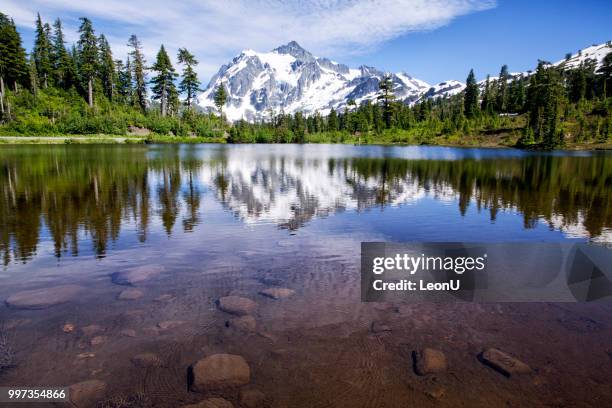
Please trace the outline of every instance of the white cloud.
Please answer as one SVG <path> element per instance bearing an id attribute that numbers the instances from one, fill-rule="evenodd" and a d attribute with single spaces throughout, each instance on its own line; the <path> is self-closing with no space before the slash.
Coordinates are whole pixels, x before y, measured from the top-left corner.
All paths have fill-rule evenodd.
<path id="1" fill-rule="evenodd" d="M 495 6 L 495 0 L 317 0 L 310 1 L 298 0 L 191 0 L 170 2 L 166 0 L 110 0 L 100 1 L 78 0 L 3 0 L 3 11 L 13 17 L 19 26 L 31 28 L 37 11 L 48 21 L 60 16 L 68 28 L 75 31 L 79 16 L 86 16 L 93 20 L 94 26 L 108 37 L 117 56 L 123 58 L 126 51 L 125 43 L 130 34 L 135 33 L 142 40 L 148 60 L 152 60 L 161 42 L 174 54 L 179 47 L 186 47 L 200 59 L 199 71 L 205 81 L 222 65 L 243 49 L 248 48 L 265 51 L 292 40 L 298 41 L 302 46 L 318 55 L 338 57 L 367 51 L 389 40 L 410 32 L 434 29 L 449 23 L 455 17 Z"/>

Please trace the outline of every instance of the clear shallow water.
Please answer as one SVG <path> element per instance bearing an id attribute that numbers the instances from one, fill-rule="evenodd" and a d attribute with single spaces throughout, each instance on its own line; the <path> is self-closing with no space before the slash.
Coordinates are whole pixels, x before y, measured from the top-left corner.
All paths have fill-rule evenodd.
<path id="1" fill-rule="evenodd" d="M 359 303 L 359 246 L 361 241 L 590 241 L 600 245 L 612 243 L 612 154 L 603 152 L 530 153 L 516 150 L 322 145 L 158 145 L 150 146 L 3 146 L 0 150 L 0 251 L 2 258 L 0 298 L 5 299 L 18 291 L 74 284 L 86 289 L 68 302 L 42 310 L 0 309 L 0 317 L 15 344 L 18 366 L 0 374 L 0 384 L 69 384 L 93 378 L 108 382 L 108 395 L 129 395 L 144 389 L 158 406 L 176 406 L 203 398 L 186 391 L 185 368 L 200 357 L 219 351 L 244 355 L 253 370 L 252 385 L 264 391 L 274 406 L 395 406 L 411 402 L 422 405 L 462 402 L 478 406 L 525 402 L 522 397 L 548 404 L 560 393 L 566 404 L 582 397 L 574 385 L 576 376 L 594 387 L 597 398 L 610 401 L 601 378 L 610 373 L 609 352 L 610 308 L 605 305 L 419 305 L 369 305 Z M 485 346 L 497 346 L 521 357 L 542 371 L 538 380 L 527 380 L 524 393 L 516 396 L 517 383 L 502 383 L 473 357 Z M 443 349 L 455 367 L 454 377 L 442 377 L 438 386 L 416 376 L 410 370 L 410 351 L 426 344 Z M 215 306 L 216 299 L 232 293 L 257 300 L 257 328 L 246 333 L 227 328 L 228 315 Z M 135 285 L 144 295 L 133 301 L 117 300 L 124 287 L 112 283 L 111 274 L 132 267 L 163 266 L 163 274 Z M 140 352 L 156 352 L 165 364 L 150 371 L 132 366 L 130 358 Z M 257 292 L 273 284 L 292 288 L 297 294 L 280 302 L 264 298 Z M 368 328 L 376 320 L 393 327 L 391 334 L 375 335 Z M 443 387 L 447 396 L 438 401 L 427 394 Z M 158 327 L 164 321 L 183 322 L 169 330 Z M 67 321 L 77 328 L 70 334 L 60 330 Z M 238 390 L 221 395 L 238 403 Z M 90 344 L 95 335 L 107 338 L 101 345 Z M 467 397 L 462 390 L 468 384 L 476 393 Z M 583 356 L 571 354 L 588 344 Z M 101 327 L 97 333 L 84 329 L 92 325 Z M 120 334 L 133 329 L 135 337 Z M 155 300 L 164 294 L 169 301 Z M 85 352 L 96 357 L 78 357 Z"/>

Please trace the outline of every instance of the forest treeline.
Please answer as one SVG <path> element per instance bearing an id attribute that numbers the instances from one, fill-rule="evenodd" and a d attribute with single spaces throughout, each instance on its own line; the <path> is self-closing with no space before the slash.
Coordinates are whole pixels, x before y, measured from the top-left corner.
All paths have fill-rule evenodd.
<path id="1" fill-rule="evenodd" d="M 271 113 L 253 123 L 242 120 L 230 124 L 224 119 L 223 108 L 227 101 L 227 92 L 223 85 L 216 89 L 214 96 L 217 112 L 203 112 L 195 103 L 201 84 L 196 72 L 197 60 L 186 48 L 179 48 L 176 59 L 180 67 L 174 67 L 166 49 L 162 44 L 153 63 L 146 62 L 138 36 L 132 35 L 127 41 L 130 51 L 125 60 L 115 59 L 105 35 L 96 33 L 92 21 L 81 17 L 78 42 L 67 47 L 61 19 L 57 19 L 51 24 L 38 17 L 35 23 L 35 39 L 30 54 L 26 53 L 19 33 L 11 17 L 0 13 L 0 135 L 70 135 L 93 134 L 125 135 L 135 129 L 149 131 L 170 141 L 190 139 L 238 143 L 293 143 L 316 142 L 445 144 L 496 144 L 546 148 L 557 148 L 569 144 L 609 144 L 612 136 L 612 53 L 608 54 L 598 69 L 597 61 L 586 59 L 578 66 L 539 61 L 536 71 L 518 75 L 510 74 L 506 65 L 501 68 L 499 76 L 478 84 L 473 70 L 468 73 L 465 90 L 453 96 L 422 99 L 410 107 L 394 96 L 391 77 L 381 78 L 377 100 L 359 103 L 351 99 L 341 110 L 332 109 L 329 114 Z"/>

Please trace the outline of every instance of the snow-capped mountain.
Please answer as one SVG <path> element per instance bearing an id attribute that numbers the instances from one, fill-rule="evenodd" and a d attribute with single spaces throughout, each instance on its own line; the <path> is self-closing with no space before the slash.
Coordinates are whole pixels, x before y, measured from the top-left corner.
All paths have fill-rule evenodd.
<path id="1" fill-rule="evenodd" d="M 318 111 L 322 114 L 328 114 L 331 108 L 343 109 L 351 99 L 358 104 L 366 100 L 373 100 L 377 97 L 379 81 L 386 74 L 373 67 L 364 66 L 354 69 L 327 59 L 316 57 L 304 49 L 294 41 L 266 53 L 245 50 L 228 64 L 222 66 L 213 77 L 205 90 L 198 98 L 198 104 L 205 109 L 214 109 L 214 91 L 222 82 L 228 90 L 228 99 L 224 112 L 229 120 L 247 119 L 252 120 L 270 116 L 270 112 L 277 113 L 281 111 L 288 113 L 300 111 L 307 115 Z M 425 82 L 414 78 L 404 73 L 391 74 L 394 85 L 394 93 L 398 99 L 409 103 L 417 100 L 430 86 Z"/>
<path id="2" fill-rule="evenodd" d="M 329 113 L 331 108 L 342 109 L 352 100 L 359 104 L 367 100 L 375 101 L 379 91 L 379 83 L 385 73 L 373 67 L 363 65 L 356 69 L 327 59 L 314 56 L 294 41 L 266 53 L 245 50 L 228 64 L 222 66 L 212 78 L 204 92 L 198 98 L 198 105 L 206 110 L 214 110 L 214 91 L 222 82 L 228 90 L 228 99 L 223 111 L 229 120 L 234 121 L 243 118 L 250 121 L 268 117 L 279 112 L 292 113 L 300 111 L 307 115 L 319 112 L 324 115 Z M 465 90 L 465 83 L 455 80 L 448 80 L 431 86 L 425 82 L 402 72 L 391 74 L 396 98 L 409 105 L 425 98 L 449 97 Z M 612 43 L 608 42 L 582 49 L 569 58 L 557 62 L 553 65 L 574 68 L 589 59 L 595 59 L 599 68 L 605 55 L 612 51 Z M 529 76 L 531 71 L 510 74 L 511 80 L 523 76 Z M 480 80 L 479 85 L 484 90 L 485 80 Z"/>

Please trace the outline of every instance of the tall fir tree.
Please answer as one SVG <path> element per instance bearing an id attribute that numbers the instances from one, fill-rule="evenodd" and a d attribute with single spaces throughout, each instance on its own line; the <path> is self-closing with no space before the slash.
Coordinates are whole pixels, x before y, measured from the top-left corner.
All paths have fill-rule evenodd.
<path id="1" fill-rule="evenodd" d="M 509 78 L 508 67 L 504 64 L 501 68 L 499 76 L 497 83 L 498 87 L 496 97 L 496 110 L 501 113 L 507 112 L 508 92 L 508 82 Z"/>
<path id="2" fill-rule="evenodd" d="M 157 55 L 155 64 L 152 66 L 152 70 L 156 73 L 151 80 L 153 96 L 153 99 L 160 101 L 160 112 L 162 117 L 167 117 L 170 97 L 172 94 L 176 95 L 176 88 L 174 82 L 175 78 L 178 76 L 163 45 L 162 44 Z"/>
<path id="3" fill-rule="evenodd" d="M 146 100 L 147 96 L 146 79 L 146 62 L 142 50 L 142 46 L 136 35 L 132 35 L 128 42 L 128 46 L 132 48 L 129 55 L 131 57 L 130 66 L 131 64 L 133 85 L 136 101 L 141 110 L 144 112 L 146 111 Z"/>
<path id="4" fill-rule="evenodd" d="M 28 84 L 28 69 L 25 51 L 22 46 L 21 38 L 16 29 L 14 22 L 5 15 L 0 12 L 0 114 L 5 112 L 6 96 L 7 88 L 12 87 L 16 92 L 19 84 Z"/>
<path id="5" fill-rule="evenodd" d="M 184 65 L 182 73 L 182 78 L 179 85 L 179 91 L 186 95 L 186 100 L 187 108 L 190 109 L 197 93 L 200 89 L 200 82 L 194 68 L 198 63 L 194 56 L 185 48 L 180 48 L 178 52 L 178 62 Z"/>
<path id="6" fill-rule="evenodd" d="M 81 24 L 79 30 L 80 36 L 77 44 L 78 62 L 78 72 L 84 87 L 87 91 L 87 100 L 90 107 L 93 107 L 94 101 L 94 81 L 99 71 L 98 41 L 93 28 L 92 22 L 87 18 L 80 18 Z"/>
<path id="7" fill-rule="evenodd" d="M 328 117 L 327 124 L 327 130 L 331 132 L 334 132 L 338 130 L 338 118 L 336 110 L 332 107 Z"/>
<path id="8" fill-rule="evenodd" d="M 121 60 L 115 60 L 116 76 L 116 84 L 115 88 L 120 101 L 126 105 L 130 105 L 132 101 L 133 90 L 132 87 L 132 82 L 129 57 L 125 66 Z"/>
<path id="9" fill-rule="evenodd" d="M 612 52 L 610 52 L 603 58 L 601 67 L 599 68 L 598 73 L 602 75 L 601 85 L 602 87 L 602 94 L 604 98 L 612 96 Z"/>
<path id="10" fill-rule="evenodd" d="M 218 110 L 221 118 L 222 123 L 224 121 L 223 116 L 223 107 L 227 101 L 227 91 L 224 84 L 220 83 L 216 89 L 215 91 L 214 98 L 214 103 Z"/>
<path id="11" fill-rule="evenodd" d="M 379 83 L 379 93 L 377 97 L 378 101 L 382 104 L 383 114 L 384 119 L 386 128 L 391 128 L 393 124 L 394 108 L 394 103 L 395 97 L 393 93 L 393 83 L 391 75 L 387 74 L 382 79 Z"/>
<path id="12" fill-rule="evenodd" d="M 55 85 L 67 90 L 75 83 L 75 73 L 72 68 L 73 64 L 71 57 L 66 48 L 65 43 L 65 37 L 63 31 L 63 27 L 60 19 L 59 18 L 55 20 L 53 26 L 54 30 L 51 56 L 53 69 L 53 78 Z"/>
<path id="13" fill-rule="evenodd" d="M 43 88 L 47 88 L 49 84 L 49 79 L 52 74 L 51 47 L 49 36 L 50 28 L 47 24 L 43 24 L 40 14 L 37 14 L 35 37 L 35 41 L 33 51 L 34 58 L 36 65 L 39 80 Z"/>
<path id="14" fill-rule="evenodd" d="M 102 85 L 102 89 L 105 96 L 111 101 L 113 101 L 115 93 L 115 88 L 117 80 L 113 57 L 110 45 L 103 34 L 98 38 L 99 56 L 99 60 L 98 64 L 99 68 L 99 75 Z"/>
<path id="15" fill-rule="evenodd" d="M 492 107 L 491 90 L 490 77 L 491 76 L 487 75 L 481 103 L 481 111 L 488 114 L 492 113 Z"/>
<path id="16" fill-rule="evenodd" d="M 473 69 L 471 69 L 466 80 L 466 85 L 464 99 L 464 113 L 467 118 L 472 118 L 476 115 L 478 110 L 479 90 L 478 85 L 476 81 Z"/>

